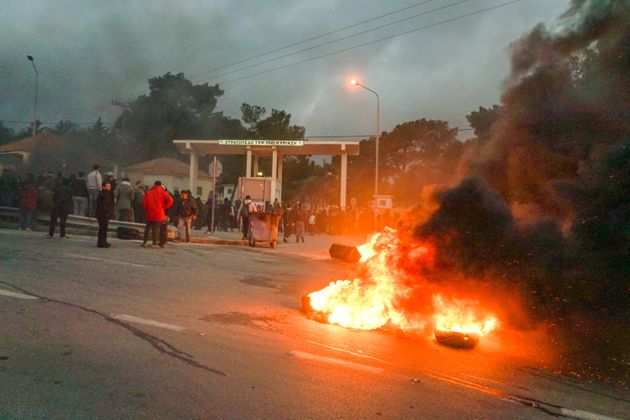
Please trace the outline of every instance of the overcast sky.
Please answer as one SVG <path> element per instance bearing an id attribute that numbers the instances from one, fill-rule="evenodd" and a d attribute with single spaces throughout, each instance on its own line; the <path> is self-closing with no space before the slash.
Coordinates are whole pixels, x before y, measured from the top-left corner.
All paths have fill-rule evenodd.
<path id="1" fill-rule="evenodd" d="M 540 22 L 551 26 L 568 5 L 570 0 L 528 0 L 336 54 L 240 80 L 236 79 L 443 21 L 509 1 L 503 0 L 433 0 L 407 10 L 245 63 L 215 71 L 209 70 L 422 2 L 418 0 L 143 0 L 3 0 L 0 11 L 0 121 L 28 121 L 33 117 L 34 71 L 26 55 L 33 54 L 39 74 L 39 116 L 44 123 L 65 120 L 91 124 L 100 114 L 105 122 L 112 122 L 121 110 L 110 105 L 111 99 L 130 101 L 147 91 L 147 79 L 168 72 L 182 72 L 194 82 L 218 83 L 225 91 L 216 108 L 238 119 L 242 102 L 290 111 L 293 123 L 305 126 L 307 137 L 362 134 L 375 131 L 375 96 L 369 92 L 349 85 L 349 78 L 356 77 L 381 95 L 381 129 L 389 132 L 396 124 L 421 118 L 443 119 L 460 128 L 467 128 L 465 115 L 481 106 L 498 104 L 502 81 L 509 72 L 509 44 Z M 245 70 L 237 71 L 238 67 L 246 66 L 455 3 L 461 4 Z M 17 130 L 26 124 L 4 122 Z"/>

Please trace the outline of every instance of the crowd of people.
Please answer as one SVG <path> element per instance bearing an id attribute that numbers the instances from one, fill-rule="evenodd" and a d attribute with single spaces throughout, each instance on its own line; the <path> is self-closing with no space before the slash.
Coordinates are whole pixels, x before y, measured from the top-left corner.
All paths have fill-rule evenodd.
<path id="1" fill-rule="evenodd" d="M 60 172 L 43 171 L 36 177 L 29 172 L 25 177 L 15 176 L 7 169 L 0 177 L 0 206 L 19 207 L 19 229 L 31 231 L 36 211 L 50 212 L 49 236 L 53 237 L 59 223 L 60 237 L 66 238 L 66 221 L 69 214 L 97 218 L 99 222 L 98 247 L 109 247 L 106 237 L 109 221 L 113 219 L 145 224 L 143 246 L 156 247 L 164 246 L 164 241 L 160 239 L 160 229 L 164 230 L 166 225 L 171 224 L 177 227 L 177 241 L 190 242 L 192 229 L 200 230 L 206 228 L 208 235 L 214 231 L 241 231 L 244 239 L 249 237 L 249 219 L 252 213 L 271 213 L 280 216 L 278 229 L 283 241 L 305 242 L 305 236 L 320 233 L 335 235 L 358 233 L 366 233 L 373 227 L 374 215 L 370 209 L 354 207 L 347 210 L 334 206 L 320 205 L 317 209 L 299 202 L 295 203 L 274 201 L 256 205 L 249 196 L 233 202 L 226 197 L 220 203 L 218 197 L 211 192 L 204 203 L 200 197 L 195 197 L 187 190 L 170 192 L 158 181 L 150 188 L 139 181 L 134 184 L 126 177 L 119 181 L 111 171 L 101 174 L 99 165 L 94 165 L 90 173 L 79 172 L 68 176 Z M 396 214 L 385 211 L 380 217 L 378 224 L 393 226 L 396 222 Z"/>

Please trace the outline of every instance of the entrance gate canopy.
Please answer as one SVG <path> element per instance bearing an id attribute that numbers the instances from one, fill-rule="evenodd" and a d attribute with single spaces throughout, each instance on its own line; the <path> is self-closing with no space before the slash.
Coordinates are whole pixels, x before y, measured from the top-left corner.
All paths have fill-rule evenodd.
<path id="1" fill-rule="evenodd" d="M 173 142 L 180 151 L 184 153 L 196 152 L 199 156 L 208 155 L 230 155 L 247 154 L 248 148 L 255 154 L 271 154 L 274 147 L 279 154 L 288 155 L 341 155 L 344 149 L 349 156 L 355 156 L 359 154 L 359 141 L 319 140 L 280 140 L 258 139 L 218 139 L 216 140 L 174 140 Z"/>
<path id="2" fill-rule="evenodd" d="M 284 155 L 327 155 L 332 156 L 341 155 L 340 194 L 340 208 L 346 208 L 347 176 L 347 159 L 348 155 L 354 156 L 359 155 L 359 142 L 342 140 L 313 140 L 303 139 L 290 140 L 268 139 L 231 139 L 197 140 L 191 139 L 187 140 L 172 140 L 180 152 L 190 154 L 190 189 L 194 190 L 198 168 L 198 157 L 208 155 L 236 155 L 243 154 L 247 155 L 247 161 L 245 177 L 251 177 L 257 172 L 259 156 L 272 156 L 272 177 L 282 183 L 282 164 Z"/>

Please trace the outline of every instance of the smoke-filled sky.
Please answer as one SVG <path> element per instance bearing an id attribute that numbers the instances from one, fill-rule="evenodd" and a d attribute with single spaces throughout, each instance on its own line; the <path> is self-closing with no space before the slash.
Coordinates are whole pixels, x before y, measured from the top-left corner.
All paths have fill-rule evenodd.
<path id="1" fill-rule="evenodd" d="M 382 111 L 381 129 L 389 132 L 396 124 L 424 117 L 447 120 L 452 126 L 468 127 L 464 116 L 479 107 L 498 103 L 502 82 L 509 72 L 509 44 L 541 22 L 551 26 L 567 8 L 570 0 L 523 0 L 516 3 L 357 48 L 241 80 L 236 79 L 455 18 L 508 2 L 508 0 L 395 0 L 292 0 L 257 1 L 253 0 L 147 0 L 139 1 L 65 0 L 4 0 L 0 9 L 0 121 L 17 130 L 32 118 L 34 93 L 34 70 L 25 55 L 33 54 L 39 74 L 39 119 L 50 125 L 61 119 L 90 124 L 100 115 L 105 123 L 114 121 L 121 109 L 111 106 L 111 100 L 131 101 L 148 90 L 147 79 L 168 72 L 183 73 L 195 83 L 217 83 L 225 91 L 216 108 L 238 119 L 242 102 L 290 111 L 293 123 L 306 126 L 306 136 L 367 134 L 374 132 L 375 97 L 369 92 L 347 84 L 353 75 L 380 94 Z M 210 70 L 404 8 L 408 9 L 273 54 L 215 71 Z M 329 44 L 241 71 L 236 69 L 324 43 Z M 442 9 L 337 42 L 330 41 L 436 9 Z"/>

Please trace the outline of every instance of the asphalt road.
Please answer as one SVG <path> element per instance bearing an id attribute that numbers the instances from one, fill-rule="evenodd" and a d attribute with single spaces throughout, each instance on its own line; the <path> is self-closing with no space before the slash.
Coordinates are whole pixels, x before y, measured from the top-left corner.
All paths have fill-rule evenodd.
<path id="1" fill-rule="evenodd" d="M 0 418 L 459 418 L 545 418 L 555 414 L 589 419 L 601 415 L 630 419 L 630 395 L 616 388 L 559 377 L 537 367 L 536 342 L 526 335 L 509 340 L 499 334 L 488 338 L 472 351 L 459 351 L 437 345 L 430 337 L 405 335 L 386 331 L 356 331 L 308 320 L 299 310 L 301 296 L 351 274 L 353 266 L 326 258 L 323 252 L 302 253 L 297 246 L 274 250 L 232 246 L 176 244 L 161 250 L 139 248 L 139 242 L 112 240 L 112 249 L 96 249 L 94 238 L 75 236 L 67 240 L 49 239 L 42 233 L 0 230 Z"/>

